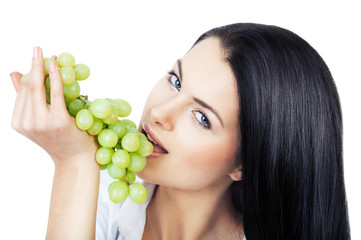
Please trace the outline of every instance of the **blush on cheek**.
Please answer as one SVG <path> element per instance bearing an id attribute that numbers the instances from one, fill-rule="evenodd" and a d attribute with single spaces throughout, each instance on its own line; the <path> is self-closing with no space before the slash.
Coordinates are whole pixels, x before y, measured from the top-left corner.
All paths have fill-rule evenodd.
<path id="1" fill-rule="evenodd" d="M 203 147 L 204 151 L 198 153 L 199 157 L 203 156 L 205 162 L 206 160 L 206 164 L 213 164 L 217 166 L 217 165 L 224 169 L 229 169 L 234 167 L 234 162 L 236 151 L 237 146 L 237 142 L 234 137 L 228 136 L 228 138 L 216 138 L 212 139 L 215 141 L 210 142 L 208 145 Z"/>
<path id="2" fill-rule="evenodd" d="M 188 149 L 179 156 L 183 156 L 182 165 L 187 168 L 195 171 L 199 171 L 214 172 L 215 168 L 219 170 L 226 168 L 228 168 L 230 156 L 229 147 L 217 144 L 213 144 L 209 143 L 199 144 L 192 144 L 190 143 L 186 149 Z"/>

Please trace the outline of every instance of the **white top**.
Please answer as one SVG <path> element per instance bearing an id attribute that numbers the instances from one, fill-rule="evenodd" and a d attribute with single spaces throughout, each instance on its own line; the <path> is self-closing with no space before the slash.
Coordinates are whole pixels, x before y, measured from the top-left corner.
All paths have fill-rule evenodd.
<path id="1" fill-rule="evenodd" d="M 142 183 L 147 190 L 147 198 L 145 202 L 141 204 L 135 204 L 128 198 L 121 204 L 115 204 L 110 201 L 108 194 L 108 185 L 115 180 L 108 175 L 107 171 L 101 171 L 100 176 L 100 180 L 98 204 L 96 223 L 96 240 L 141 240 L 144 230 L 146 218 L 146 209 L 153 195 L 154 191 L 156 185 L 150 183 L 138 181 Z M 243 240 L 246 240 L 245 236 Z"/>
<path id="2" fill-rule="evenodd" d="M 152 197 L 156 185 L 145 182 L 137 181 L 142 183 L 147 190 L 147 198 L 145 202 L 141 204 L 135 204 L 128 197 L 122 204 L 116 204 L 110 201 L 108 193 L 108 185 L 115 180 L 110 177 L 106 171 L 101 171 L 100 176 L 100 180 L 98 206 L 96 224 L 96 240 L 141 240 L 144 229 L 146 217 L 146 208 Z"/>

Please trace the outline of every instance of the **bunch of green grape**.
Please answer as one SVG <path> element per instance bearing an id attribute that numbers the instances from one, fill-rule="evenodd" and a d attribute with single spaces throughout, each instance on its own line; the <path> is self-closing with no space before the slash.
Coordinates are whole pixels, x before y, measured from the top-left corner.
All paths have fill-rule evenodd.
<path id="1" fill-rule="evenodd" d="M 78 81 L 82 81 L 88 78 L 90 74 L 89 68 L 84 64 L 75 64 L 75 59 L 70 53 L 61 53 L 56 59 L 50 58 L 44 58 L 45 87 L 47 103 L 51 105 L 50 93 L 49 62 L 53 60 L 59 68 L 62 80 L 66 106 L 70 115 L 75 118 L 75 123 L 78 128 L 86 131 L 91 135 L 97 136 L 97 139 L 100 146 L 96 153 L 96 160 L 100 166 L 101 170 L 107 170 L 110 176 L 116 180 L 109 185 L 108 191 L 110 200 L 115 203 L 121 203 L 129 196 L 132 201 L 139 204 L 146 200 L 147 192 L 144 186 L 139 183 L 135 183 L 136 173 L 142 170 L 145 166 L 147 161 L 145 157 L 152 153 L 153 147 L 145 135 L 137 131 L 135 123 L 128 119 L 120 119 L 128 116 L 131 111 L 131 106 L 125 100 L 117 99 L 101 98 L 89 101 L 87 96 L 80 95 L 80 86 Z"/>

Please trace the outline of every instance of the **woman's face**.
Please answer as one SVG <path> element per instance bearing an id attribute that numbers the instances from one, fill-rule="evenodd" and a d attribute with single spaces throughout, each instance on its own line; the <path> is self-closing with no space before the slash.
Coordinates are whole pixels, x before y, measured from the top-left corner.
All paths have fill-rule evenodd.
<path id="1" fill-rule="evenodd" d="M 147 158 L 147 164 L 144 170 L 138 173 L 138 176 L 145 180 L 156 184 L 183 189 L 193 190 L 200 189 L 224 182 L 231 184 L 231 177 L 236 176 L 235 155 L 238 144 L 238 98 L 235 78 L 229 65 L 225 62 L 220 42 L 217 38 L 207 38 L 196 45 L 181 59 L 176 62 L 171 71 L 162 78 L 154 87 L 147 100 L 140 123 L 140 130 L 151 136 L 161 147 L 154 145 L 154 153 Z"/>

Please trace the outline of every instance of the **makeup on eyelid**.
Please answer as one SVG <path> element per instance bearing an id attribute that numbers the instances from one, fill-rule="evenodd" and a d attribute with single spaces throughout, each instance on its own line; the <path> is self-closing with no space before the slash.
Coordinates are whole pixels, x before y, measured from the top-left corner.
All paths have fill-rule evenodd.
<path id="1" fill-rule="evenodd" d="M 238 96 L 235 86 L 235 79 L 231 68 L 223 61 L 223 57 L 219 42 L 208 38 L 192 48 L 186 55 L 176 62 L 170 71 L 156 83 L 151 92 L 145 105 L 139 126 L 147 126 L 155 137 L 149 136 L 155 141 L 154 146 L 155 152 L 149 160 L 146 168 L 137 175 L 147 181 L 160 185 L 182 189 L 200 189 L 214 184 L 221 179 L 228 181 L 228 174 L 233 170 L 235 153 L 238 143 L 238 121 L 234 116 L 238 113 Z M 156 143 L 163 145 L 158 149 Z"/>

